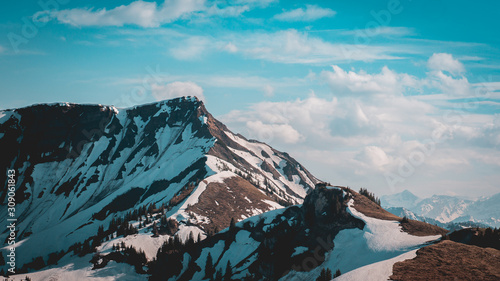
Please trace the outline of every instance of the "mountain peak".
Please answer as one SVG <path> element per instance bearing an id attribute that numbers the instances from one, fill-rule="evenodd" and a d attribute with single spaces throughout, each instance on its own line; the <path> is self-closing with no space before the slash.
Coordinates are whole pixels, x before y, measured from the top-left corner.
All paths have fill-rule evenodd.
<path id="1" fill-rule="evenodd" d="M 242 136 L 235 134 L 211 115 L 200 100 L 195 97 L 182 97 L 118 110 L 112 106 L 75 104 L 69 103 L 41 104 L 0 113 L 0 133 L 1 165 L 17 170 L 16 212 L 23 221 L 18 227 L 17 242 L 30 237 L 19 246 L 20 255 L 19 266 L 40 254 L 62 250 L 67 251 L 70 244 L 83 242 L 102 225 L 107 226 L 112 220 L 122 218 L 129 212 L 142 208 L 163 207 L 166 217 L 178 221 L 177 236 L 187 238 L 190 231 L 203 236 L 228 227 L 233 217 L 236 221 L 287 205 L 302 203 L 309 190 L 313 189 L 318 180 L 288 154 L 276 150 L 264 143 L 251 142 Z M 7 182 L 6 173 L 0 175 L 0 182 Z M 5 200 L 7 193 L 0 190 L 0 199 Z M 36 246 L 50 240 L 44 248 Z M 0 233 L 0 239 L 4 239 L 7 232 Z"/>

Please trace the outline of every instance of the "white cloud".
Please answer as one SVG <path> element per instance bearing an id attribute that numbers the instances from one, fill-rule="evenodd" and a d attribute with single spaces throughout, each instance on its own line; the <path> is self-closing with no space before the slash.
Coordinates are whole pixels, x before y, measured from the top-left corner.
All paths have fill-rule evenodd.
<path id="1" fill-rule="evenodd" d="M 227 17 L 236 17 L 241 15 L 241 14 L 250 10 L 250 8 L 248 5 L 236 6 L 229 6 L 221 8 L 220 8 L 215 4 L 214 4 L 206 10 L 206 15 L 210 16 Z"/>
<path id="2" fill-rule="evenodd" d="M 383 149 L 377 146 L 365 146 L 356 156 L 356 160 L 358 160 L 362 163 L 371 168 L 372 167 L 381 171 L 384 171 L 385 167 L 389 164 L 395 160 L 392 159 L 385 153 Z"/>
<path id="3" fill-rule="evenodd" d="M 351 71 L 346 71 L 336 65 L 332 65 L 333 71 L 324 71 L 320 74 L 328 83 L 335 94 L 339 95 L 346 94 L 350 95 L 355 94 L 377 93 L 380 94 L 402 94 L 406 87 L 418 88 L 419 84 L 416 78 L 407 74 L 398 74 L 384 66 L 379 74 L 369 74 L 362 71 L 358 73 Z"/>
<path id="4" fill-rule="evenodd" d="M 376 28 L 357 29 L 353 30 L 347 30 L 342 32 L 342 34 L 349 35 L 359 36 L 364 37 L 370 37 L 382 35 L 397 36 L 403 36 L 410 35 L 414 34 L 414 30 L 412 28 L 404 27 L 394 27 L 384 26 L 380 26 Z"/>
<path id="5" fill-rule="evenodd" d="M 400 58 L 389 54 L 395 51 L 392 47 L 369 45 L 355 45 L 332 43 L 326 41 L 318 37 L 311 36 L 307 33 L 298 31 L 293 29 L 271 33 L 255 33 L 247 34 L 243 33 L 232 37 L 237 42 L 241 52 L 253 58 L 267 60 L 272 62 L 302 64 L 322 64 L 342 61 L 342 62 L 354 60 L 357 61 L 370 61 L 384 59 L 398 59 Z"/>
<path id="6" fill-rule="evenodd" d="M 248 5 L 254 7 L 263 8 L 267 7 L 273 3 L 276 3 L 280 1 L 278 0 L 236 0 L 235 3 L 242 5 Z"/>
<path id="7" fill-rule="evenodd" d="M 274 92 L 275 90 L 273 86 L 269 85 L 265 85 L 263 88 L 264 95 L 267 97 L 271 97 L 274 96 Z"/>
<path id="8" fill-rule="evenodd" d="M 439 89 L 445 94 L 451 96 L 455 96 L 466 97 L 472 95 L 472 89 L 471 85 L 466 77 L 454 78 L 451 76 L 447 75 L 441 71 L 434 71 L 430 73 L 427 79 L 432 87 Z"/>
<path id="9" fill-rule="evenodd" d="M 147 28 L 156 27 L 182 19 L 186 19 L 193 15 L 197 14 L 203 16 L 235 17 L 250 9 L 249 5 L 230 5 L 220 8 L 215 4 L 208 7 L 205 0 L 165 0 L 160 6 L 155 2 L 149 2 L 138 0 L 127 5 L 123 5 L 110 9 L 78 8 L 61 10 L 45 11 L 38 12 L 33 15 L 33 19 L 42 22 L 46 22 L 52 19 L 56 19 L 60 22 L 74 26 L 112 26 L 135 25 Z"/>
<path id="10" fill-rule="evenodd" d="M 450 54 L 444 53 L 434 53 L 429 59 L 427 63 L 428 68 L 432 70 L 441 71 L 446 71 L 454 75 L 463 74 L 465 71 L 464 65 Z"/>
<path id="11" fill-rule="evenodd" d="M 223 48 L 223 50 L 224 50 L 231 53 L 236 53 L 238 50 L 237 46 L 230 42 L 226 44 Z"/>
<path id="12" fill-rule="evenodd" d="M 194 36 L 182 41 L 181 41 L 179 45 L 170 49 L 170 52 L 174 58 L 181 60 L 192 60 L 200 58 L 207 50 L 207 49 L 211 47 L 211 43 L 209 39 L 204 37 Z"/>
<path id="13" fill-rule="evenodd" d="M 414 188 L 430 195 L 435 191 L 433 183 L 439 182 L 459 171 L 461 177 L 475 178 L 480 171 L 491 173 L 498 168 L 500 156 L 496 148 L 500 143 L 500 116 L 473 114 L 464 110 L 454 111 L 451 119 L 446 113 L 460 103 L 451 94 L 454 84 L 456 93 L 461 87 L 473 87 L 464 76 L 456 78 L 437 70 L 429 72 L 427 77 L 419 78 L 385 68 L 376 74 L 363 71 L 346 71 L 337 66 L 331 71 L 325 71 L 319 76 L 331 83 L 333 95 L 338 96 L 342 90 L 341 98 L 328 98 L 312 95 L 304 99 L 275 102 L 261 102 L 253 105 L 247 110 L 233 111 L 221 118 L 230 128 L 246 136 L 269 143 L 279 150 L 287 151 L 322 179 L 337 184 L 368 187 L 379 193 L 394 192 L 385 177 L 387 172 L 402 176 L 404 182 L 398 182 L 394 188 Z M 405 95 L 406 88 L 421 89 L 437 91 L 437 95 Z M 422 97 L 438 96 L 438 99 Z M 490 88 L 498 85 L 489 83 Z"/>
<path id="14" fill-rule="evenodd" d="M 173 98 L 185 96 L 196 96 L 199 100 L 205 101 L 205 99 L 202 88 L 196 84 L 192 82 L 183 82 L 178 81 L 170 83 L 163 85 L 153 84 L 151 85 L 152 89 L 152 94 L 155 99 L 159 101 L 160 100 L 172 99 Z"/>
<path id="15" fill-rule="evenodd" d="M 248 121 L 246 124 L 250 134 L 253 136 L 258 136 L 258 140 L 263 140 L 270 141 L 271 138 L 275 138 L 284 143 L 290 144 L 294 144 L 303 141 L 304 137 L 289 124 L 265 124 L 260 121 Z"/>
<path id="16" fill-rule="evenodd" d="M 274 16 L 274 19 L 282 21 L 314 21 L 323 18 L 328 17 L 332 17 L 337 13 L 329 8 L 322 8 L 316 5 L 306 5 L 305 9 L 299 8 L 281 13 Z"/>

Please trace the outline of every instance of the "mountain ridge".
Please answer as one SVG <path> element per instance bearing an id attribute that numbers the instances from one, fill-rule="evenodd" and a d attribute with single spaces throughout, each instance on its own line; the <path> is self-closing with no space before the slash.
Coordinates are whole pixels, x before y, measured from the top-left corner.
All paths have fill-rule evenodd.
<path id="1" fill-rule="evenodd" d="M 434 220 L 442 224 L 452 223 L 452 224 L 475 223 L 481 225 L 488 225 L 492 227 L 500 227 L 500 199 L 500 193 L 489 196 L 484 196 L 471 199 L 465 198 L 461 196 L 439 195 L 434 195 L 427 198 L 420 198 L 414 195 L 410 191 L 406 190 L 402 192 L 390 195 L 381 196 L 381 203 L 386 208 L 392 208 L 396 215 L 404 213 L 404 210 L 398 210 L 397 208 L 404 208 L 412 213 L 421 220 Z"/>
<path id="2" fill-rule="evenodd" d="M 119 110 L 111 106 L 59 103 L 48 105 L 35 105 L 19 109 L 0 111 L 0 145 L 4 156 L 1 161 L 2 166 L 14 168 L 17 172 L 16 194 L 18 225 L 17 241 L 25 240 L 18 249 L 25 254 L 20 255 L 18 266 L 49 250 L 65 250 L 73 243 L 82 241 L 96 232 L 99 225 L 107 225 L 114 216 L 122 216 L 132 209 L 153 204 L 164 205 L 168 216 L 177 215 L 182 220 L 181 227 L 182 237 L 187 238 L 189 231 L 202 234 L 227 227 L 232 216 L 237 220 L 289 204 L 299 203 L 318 180 L 294 159 L 262 143 L 250 142 L 241 136 L 234 134 L 212 116 L 198 99 L 189 97 L 170 100 Z M 248 202 L 232 215 L 220 212 L 216 215 L 222 219 L 216 224 L 209 220 L 202 221 L 203 216 L 188 208 L 202 207 L 193 196 L 191 207 L 185 204 L 193 194 L 197 196 L 203 193 L 197 183 L 224 171 L 230 174 L 229 178 L 240 178 L 239 183 L 262 194 L 255 202 Z M 49 247 L 34 247 L 41 236 L 59 238 Z M 227 187 L 227 192 L 236 198 L 240 196 Z M 3 231 L 0 236 L 2 240 L 6 239 L 7 232 Z M 0 199 L 5 200 L 7 192 L 1 192 Z M 6 182 L 6 177 L 2 173 L 0 181 Z M 190 218 L 189 213 L 200 219 Z M 31 244 L 34 250 L 27 251 Z"/>

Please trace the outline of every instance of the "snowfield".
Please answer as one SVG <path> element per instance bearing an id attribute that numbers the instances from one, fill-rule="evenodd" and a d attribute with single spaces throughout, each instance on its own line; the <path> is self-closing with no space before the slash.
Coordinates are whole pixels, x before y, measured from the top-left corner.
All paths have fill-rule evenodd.
<path id="1" fill-rule="evenodd" d="M 335 279 L 337 281 L 358 281 L 362 280 L 367 281 L 385 281 L 389 279 L 393 272 L 393 265 L 397 262 L 403 261 L 408 259 L 412 259 L 416 257 L 416 253 L 417 249 L 409 252 L 405 253 L 393 258 L 364 266 L 346 273 Z"/>
<path id="2" fill-rule="evenodd" d="M 51 281 L 110 281 L 116 280 L 139 281 L 143 281 L 147 280 L 147 275 L 137 274 L 133 266 L 123 263 L 117 263 L 113 261 L 110 261 L 107 266 L 101 269 L 93 270 L 89 261 L 92 257 L 92 253 L 83 257 L 73 256 L 67 255 L 60 260 L 57 267 L 45 269 L 43 270 L 31 273 L 15 275 L 9 277 L 9 281 L 24 281 L 26 276 L 30 278 L 34 281 L 40 281 L 44 280 Z"/>

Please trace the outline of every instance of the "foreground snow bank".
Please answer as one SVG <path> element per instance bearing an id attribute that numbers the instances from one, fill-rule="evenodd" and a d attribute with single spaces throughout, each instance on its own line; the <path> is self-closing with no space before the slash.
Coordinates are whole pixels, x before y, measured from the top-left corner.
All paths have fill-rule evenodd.
<path id="1" fill-rule="evenodd" d="M 403 261 L 408 259 L 412 259 L 416 257 L 416 250 L 412 250 L 412 251 L 402 254 L 394 258 L 382 261 L 358 268 L 347 273 L 342 275 L 334 280 L 338 281 L 357 281 L 361 280 L 370 281 L 384 281 L 389 279 L 393 272 L 393 265 L 397 262 Z"/>

